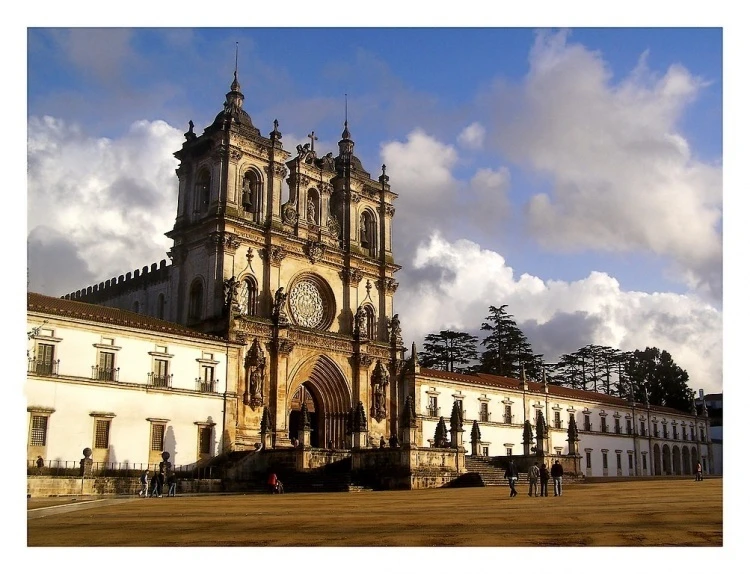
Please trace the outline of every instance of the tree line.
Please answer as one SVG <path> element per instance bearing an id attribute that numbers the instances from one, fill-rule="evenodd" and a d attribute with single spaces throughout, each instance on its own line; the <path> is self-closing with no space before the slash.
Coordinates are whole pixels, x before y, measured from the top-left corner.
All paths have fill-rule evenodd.
<path id="1" fill-rule="evenodd" d="M 688 373 L 674 362 L 669 352 L 648 346 L 643 350 L 625 351 L 611 347 L 591 344 L 559 357 L 558 362 L 545 362 L 542 354 L 535 354 L 528 340 L 505 305 L 489 307 L 489 314 L 481 325 L 481 330 L 487 334 L 479 344 L 479 338 L 462 331 L 444 330 L 426 335 L 422 351 L 418 355 L 420 364 L 426 367 L 461 373 L 486 373 L 520 379 L 523 371 L 529 380 L 541 381 L 545 376 L 548 383 L 582 390 L 602 393 L 627 399 L 633 398 L 638 402 L 690 411 L 695 392 L 687 386 Z M 480 353 L 478 349 L 480 343 L 484 350 Z"/>

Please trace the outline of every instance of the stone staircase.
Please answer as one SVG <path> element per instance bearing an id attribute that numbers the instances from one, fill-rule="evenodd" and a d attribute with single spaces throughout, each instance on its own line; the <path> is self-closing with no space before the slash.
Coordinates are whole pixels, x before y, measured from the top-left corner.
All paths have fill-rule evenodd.
<path id="1" fill-rule="evenodd" d="M 490 457 L 483 457 L 467 456 L 465 459 L 465 465 L 467 473 L 474 473 L 479 474 L 485 486 L 501 486 L 508 487 L 508 480 L 504 478 L 505 468 L 496 463 Z M 519 473 L 519 478 L 516 485 L 528 485 L 528 480 L 527 473 Z"/>

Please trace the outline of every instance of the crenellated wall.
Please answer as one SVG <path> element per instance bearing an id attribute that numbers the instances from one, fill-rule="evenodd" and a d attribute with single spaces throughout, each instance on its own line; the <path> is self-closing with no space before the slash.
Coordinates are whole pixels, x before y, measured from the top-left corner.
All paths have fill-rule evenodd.
<path id="1" fill-rule="evenodd" d="M 159 264 L 155 263 L 135 270 L 92 286 L 64 295 L 63 299 L 75 300 L 90 303 L 102 303 L 112 298 L 117 297 L 136 289 L 142 289 L 157 283 L 161 283 L 169 280 L 172 265 L 167 265 L 166 260 L 162 259 Z"/>

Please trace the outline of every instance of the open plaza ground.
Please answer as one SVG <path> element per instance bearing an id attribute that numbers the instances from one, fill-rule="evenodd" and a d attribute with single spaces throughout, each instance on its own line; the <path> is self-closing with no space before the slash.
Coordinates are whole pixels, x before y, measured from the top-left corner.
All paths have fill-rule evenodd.
<path id="1" fill-rule="evenodd" d="M 310 493 L 185 496 L 158 499 L 125 498 L 97 501 L 62 499 L 28 500 L 27 543 L 29 547 L 128 546 L 194 547 L 203 546 L 293 546 L 338 547 L 373 546 L 407 547 L 656 546 L 719 546 L 723 545 L 722 479 L 714 478 L 700 482 L 682 479 L 611 482 L 565 485 L 562 497 L 533 498 L 521 489 L 517 497 L 510 499 L 507 488 L 499 487 L 340 493 Z"/>

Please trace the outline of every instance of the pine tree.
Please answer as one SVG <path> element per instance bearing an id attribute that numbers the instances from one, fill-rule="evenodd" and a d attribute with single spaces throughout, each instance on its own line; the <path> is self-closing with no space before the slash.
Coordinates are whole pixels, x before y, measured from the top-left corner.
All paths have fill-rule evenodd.
<path id="1" fill-rule="evenodd" d="M 436 367 L 449 372 L 464 372 L 468 369 L 461 366 L 468 365 L 478 358 L 476 347 L 478 338 L 467 333 L 448 330 L 441 330 L 438 334 L 432 333 L 425 336 L 424 350 L 418 353 L 420 364 L 425 367 Z"/>
<path id="2" fill-rule="evenodd" d="M 506 310 L 507 304 L 499 307 L 489 306 L 489 314 L 480 328 L 490 334 L 481 342 L 485 349 L 481 356 L 480 368 L 482 372 L 516 378 L 520 378 L 522 364 L 526 371 L 528 377 L 540 381 L 543 362 L 540 355 L 535 355 L 526 337 L 513 318 Z"/>
<path id="3" fill-rule="evenodd" d="M 646 392 L 651 405 L 669 407 L 689 412 L 694 392 L 687 384 L 689 377 L 687 372 L 676 364 L 669 353 L 654 347 L 648 347 L 643 351 L 637 350 L 633 352 L 631 357 L 624 370 L 632 383 L 635 400 L 639 402 L 646 402 Z"/>

